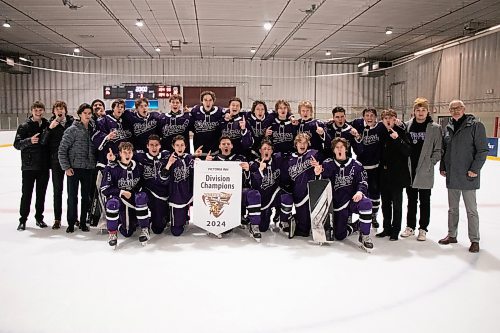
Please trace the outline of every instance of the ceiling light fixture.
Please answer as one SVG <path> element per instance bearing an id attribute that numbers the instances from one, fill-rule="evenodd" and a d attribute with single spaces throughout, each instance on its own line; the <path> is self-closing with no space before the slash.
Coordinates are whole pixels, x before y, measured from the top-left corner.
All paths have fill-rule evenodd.
<path id="1" fill-rule="evenodd" d="M 78 48 L 74 48 L 73 52 L 76 53 L 80 53 L 80 49 Z"/>
<path id="2" fill-rule="evenodd" d="M 250 51 L 250 52 L 254 54 L 255 52 L 256 54 L 256 50 L 253 46 Z"/>
<path id="3" fill-rule="evenodd" d="M 161 48 L 159 46 L 155 48 L 156 53 L 157 52 L 160 52 L 161 50 Z"/>
<path id="4" fill-rule="evenodd" d="M 393 32 L 393 28 L 391 27 L 386 27 L 385 32 L 386 35 L 391 35 Z"/>
<path id="5" fill-rule="evenodd" d="M 330 56 L 331 55 L 331 51 L 329 50 L 328 49 L 325 53 L 326 56 Z"/>
<path id="6" fill-rule="evenodd" d="M 359 68 L 360 68 L 370 63 L 366 61 L 365 61 L 363 62 L 362 62 L 357 65 L 358 67 Z"/>
<path id="7" fill-rule="evenodd" d="M 8 28 L 12 27 L 11 26 L 11 25 L 8 20 L 5 20 L 4 24 L 3 22 L 3 27 Z"/>
<path id="8" fill-rule="evenodd" d="M 263 26 L 265 30 L 269 31 L 273 27 L 272 23 L 268 22 L 265 22 Z"/>
<path id="9" fill-rule="evenodd" d="M 135 25 L 138 27 L 142 27 L 144 24 L 143 20 L 141 19 L 137 19 Z"/>

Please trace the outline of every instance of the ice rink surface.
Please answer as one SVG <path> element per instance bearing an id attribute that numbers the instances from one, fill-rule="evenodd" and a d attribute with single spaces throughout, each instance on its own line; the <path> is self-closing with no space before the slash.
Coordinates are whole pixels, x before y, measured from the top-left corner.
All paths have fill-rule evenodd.
<path id="1" fill-rule="evenodd" d="M 470 254 L 465 209 L 461 210 L 458 244 L 443 246 L 436 242 L 447 234 L 447 197 L 444 180 L 436 171 L 436 181 L 432 195 L 431 219 L 427 242 L 418 242 L 415 236 L 395 242 L 373 237 L 375 248 L 370 255 L 357 248 L 357 235 L 348 240 L 320 247 L 301 237 L 289 240 L 281 233 L 265 232 L 260 245 L 249 237 L 248 231 L 239 229 L 221 239 L 206 236 L 201 229 L 192 226 L 183 236 L 175 238 L 168 232 L 154 236 L 145 248 L 140 245 L 137 232 L 130 240 L 119 236 L 119 248 L 113 251 L 107 244 L 107 236 L 96 231 L 67 234 L 65 230 L 66 220 L 63 215 L 63 228 L 54 232 L 50 227 L 53 223 L 52 190 L 50 181 L 46 200 L 45 221 L 50 228 L 38 229 L 31 214 L 25 232 L 17 232 L 19 203 L 21 194 L 20 153 L 11 146 L 0 150 L 0 332 L 212 332 L 472 332 L 498 332 L 498 301 L 500 297 L 500 198 L 498 194 L 500 170 L 500 162 L 487 161 L 482 171 L 482 187 L 478 192 L 481 239 L 479 254 Z M 11 143 L 12 134 L 1 133 L 0 143 Z M 403 208 L 403 229 L 407 207 Z M 66 198 L 62 209 L 65 216 Z"/>

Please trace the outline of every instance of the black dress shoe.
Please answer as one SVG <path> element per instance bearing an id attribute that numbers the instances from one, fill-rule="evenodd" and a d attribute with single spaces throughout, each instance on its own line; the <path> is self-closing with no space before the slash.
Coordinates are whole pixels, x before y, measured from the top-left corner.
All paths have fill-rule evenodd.
<path id="1" fill-rule="evenodd" d="M 376 237 L 381 238 L 389 236 L 391 236 L 391 234 L 388 230 L 384 229 L 383 231 L 375 235 Z"/>
<path id="2" fill-rule="evenodd" d="M 20 222 L 17 228 L 18 231 L 24 231 L 26 228 L 26 223 L 24 222 Z"/>
<path id="3" fill-rule="evenodd" d="M 66 230 L 66 233 L 73 233 L 74 231 L 74 225 L 69 225 Z"/>
<path id="4" fill-rule="evenodd" d="M 84 232 L 88 232 L 90 231 L 89 227 L 85 224 L 80 224 L 79 229 L 82 229 L 80 230 Z"/>
<path id="5" fill-rule="evenodd" d="M 43 220 L 41 221 L 36 221 L 36 225 L 41 228 L 46 228 L 47 226 L 47 225 Z"/>

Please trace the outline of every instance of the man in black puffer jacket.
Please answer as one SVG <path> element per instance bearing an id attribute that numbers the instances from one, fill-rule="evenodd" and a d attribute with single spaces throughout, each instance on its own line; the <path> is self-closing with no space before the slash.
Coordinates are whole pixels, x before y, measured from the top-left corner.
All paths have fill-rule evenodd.
<path id="1" fill-rule="evenodd" d="M 49 159 L 47 147 L 38 142 L 44 140 L 44 130 L 49 127 L 49 122 L 42 116 L 46 108 L 42 102 L 36 100 L 31 107 L 31 116 L 22 124 L 18 127 L 14 143 L 14 147 L 21 151 L 22 167 L 22 194 L 20 206 L 20 222 L 17 230 L 21 231 L 26 229 L 26 222 L 30 211 L 31 199 L 36 181 L 36 194 L 35 213 L 36 225 L 42 228 L 48 227 L 43 220 L 44 205 L 49 176 Z"/>
<path id="2" fill-rule="evenodd" d="M 54 223 L 51 229 L 59 229 L 61 225 L 62 205 L 62 199 L 64 176 L 65 173 L 59 164 L 58 153 L 59 146 L 65 130 L 71 126 L 73 122 L 73 117 L 67 114 L 67 104 L 63 101 L 57 100 L 52 107 L 52 113 L 53 115 L 49 121 L 49 125 L 43 138 L 42 145 L 47 145 L 50 156 L 50 167 L 52 176 L 53 192 L 54 216 Z"/>

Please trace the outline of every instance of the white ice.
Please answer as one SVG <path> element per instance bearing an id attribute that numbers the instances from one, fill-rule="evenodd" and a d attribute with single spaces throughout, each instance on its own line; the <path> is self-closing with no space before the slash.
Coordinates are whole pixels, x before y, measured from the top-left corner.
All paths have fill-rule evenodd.
<path id="1" fill-rule="evenodd" d="M 444 332 L 498 332 L 498 301 L 500 297 L 500 233 L 499 218 L 500 199 L 497 194 L 500 162 L 487 161 L 482 171 L 482 188 L 478 192 L 481 238 L 479 255 L 467 252 L 469 244 L 465 211 L 461 210 L 458 244 L 442 246 L 436 242 L 447 234 L 447 196 L 443 178 L 436 171 L 436 181 L 432 196 L 431 220 L 427 242 L 419 242 L 413 237 L 393 242 L 373 237 L 375 248 L 369 255 L 356 247 L 357 238 L 320 247 L 303 238 L 287 239 L 281 234 L 267 232 L 259 245 L 244 230 L 237 230 L 221 239 L 207 237 L 201 230 L 193 227 L 183 236 L 175 238 L 168 233 L 153 236 L 146 248 L 140 245 L 136 235 L 126 240 L 119 238 L 119 247 L 115 252 L 107 245 L 107 236 L 92 230 L 88 233 L 66 234 L 65 227 L 54 232 L 51 228 L 53 218 L 51 182 L 47 193 L 45 220 L 50 227 L 42 230 L 35 226 L 33 214 L 29 218 L 26 232 L 16 232 L 21 186 L 20 153 L 11 147 L 0 149 L 0 332 L 206 332 Z M 0 144 L 12 142 L 13 133 L 0 133 Z"/>

